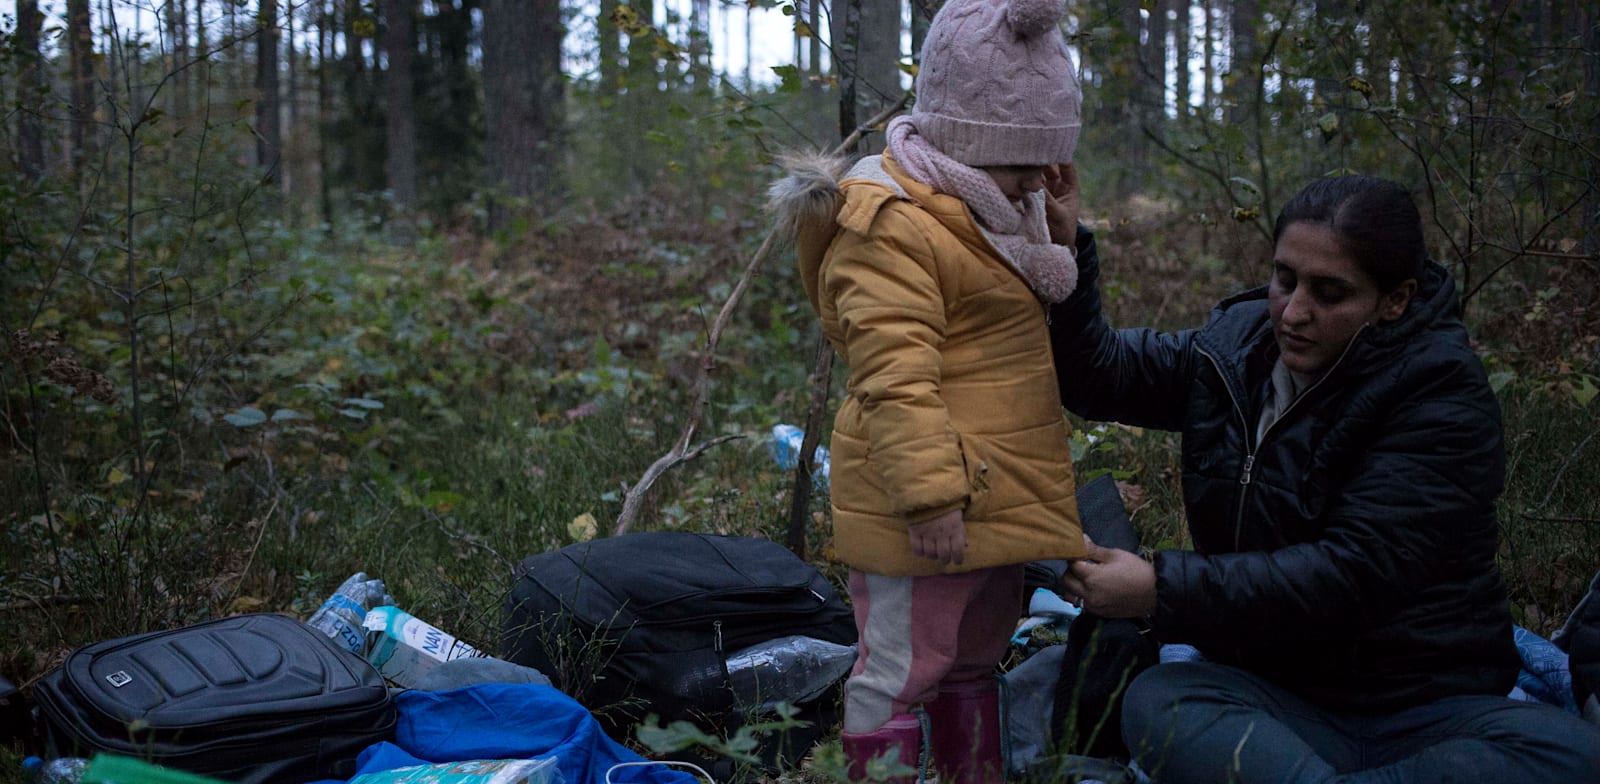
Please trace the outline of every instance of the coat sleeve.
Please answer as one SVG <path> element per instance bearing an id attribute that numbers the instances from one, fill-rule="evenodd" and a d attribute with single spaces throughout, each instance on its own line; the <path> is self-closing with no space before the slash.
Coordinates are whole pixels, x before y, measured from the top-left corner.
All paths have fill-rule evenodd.
<path id="1" fill-rule="evenodd" d="M 1193 329 L 1169 334 L 1146 328 L 1113 329 L 1104 318 L 1098 282 L 1099 272 L 1097 249 L 1093 234 L 1080 226 L 1077 241 L 1079 275 L 1077 287 L 1068 299 L 1051 307 L 1050 332 L 1062 402 L 1067 409 L 1085 418 L 1167 430 L 1181 430 L 1194 370 Z"/>
<path id="2" fill-rule="evenodd" d="M 889 495 L 892 511 L 914 524 L 964 506 L 971 491 L 958 439 L 940 393 L 942 358 L 947 322 L 934 245 L 924 229 L 902 208 L 887 207 L 878 214 L 869 233 L 841 235 L 824 282 L 836 306 L 855 396 L 859 399 L 869 444 L 868 471 L 875 471 Z"/>
<path id="3" fill-rule="evenodd" d="M 1475 358 L 1467 357 L 1429 374 L 1433 380 L 1405 385 L 1355 416 L 1372 416 L 1374 438 L 1325 513 L 1324 533 L 1317 539 L 1271 551 L 1203 555 L 1188 551 L 1164 551 L 1157 556 L 1158 605 L 1153 624 L 1167 641 L 1225 645 L 1269 633 L 1308 639 L 1346 639 L 1385 620 L 1422 589 L 1492 570 L 1496 541 L 1494 503 L 1504 484 L 1504 449 L 1498 407 Z"/>

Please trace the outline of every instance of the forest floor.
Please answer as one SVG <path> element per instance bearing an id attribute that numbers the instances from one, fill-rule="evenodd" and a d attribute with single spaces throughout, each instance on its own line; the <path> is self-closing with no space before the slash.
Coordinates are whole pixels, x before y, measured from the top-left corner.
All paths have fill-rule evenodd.
<path id="1" fill-rule="evenodd" d="M 759 216 L 708 218 L 688 205 L 657 199 L 492 238 L 437 229 L 402 247 L 375 238 L 291 239 L 228 312 L 184 314 L 231 339 L 235 350 L 210 366 L 200 362 L 192 333 L 175 326 L 145 370 L 144 442 L 134 438 L 125 405 L 98 403 L 58 383 L 7 375 L 7 435 L 0 438 L 0 672 L 26 685 L 81 643 L 249 610 L 309 615 L 346 576 L 359 570 L 384 580 L 405 609 L 489 652 L 498 650 L 501 603 L 521 557 L 609 533 L 625 492 L 680 434 L 710 323 L 765 228 Z M 1546 636 L 1558 626 L 1600 566 L 1600 453 L 1592 391 L 1599 312 L 1584 300 L 1598 275 L 1580 265 L 1487 291 L 1469 308 L 1469 322 L 1504 404 L 1510 478 L 1501 506 L 1501 557 L 1518 623 Z M 766 443 L 773 424 L 805 422 L 818 332 L 788 255 L 767 260 L 714 358 L 713 393 L 699 436 L 732 438 L 669 473 L 652 491 L 640 527 L 785 538 L 793 476 L 776 465 Z M 1265 278 L 1261 239 L 1236 229 L 1198 224 L 1167 204 L 1135 200 L 1091 216 L 1105 264 L 1105 295 L 1113 323 L 1174 329 L 1201 323 L 1212 302 Z M 1184 547 L 1176 437 L 1171 434 L 1079 421 L 1074 450 L 1081 480 L 1111 470 L 1147 544 Z M 93 368 L 126 348 L 125 328 L 90 295 L 56 297 L 35 331 L 36 354 Z M 845 572 L 832 556 L 825 495 L 811 499 L 807 556 L 837 583 Z M 9 753 L 0 751 L 0 784 L 9 780 Z M 125 392 L 131 379 L 113 375 L 108 382 Z"/>

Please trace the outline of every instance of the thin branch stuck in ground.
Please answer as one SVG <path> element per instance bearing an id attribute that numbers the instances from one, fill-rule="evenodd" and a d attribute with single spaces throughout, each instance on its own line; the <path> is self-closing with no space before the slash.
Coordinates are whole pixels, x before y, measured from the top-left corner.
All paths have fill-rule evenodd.
<path id="1" fill-rule="evenodd" d="M 708 448 L 729 439 L 721 437 L 690 446 L 710 395 L 711 376 L 715 369 L 716 351 L 722 334 L 759 267 L 779 244 L 780 238 L 775 228 L 769 230 L 758 250 L 754 253 L 709 330 L 701 364 L 694 385 L 694 393 L 683 429 L 673 448 L 650 466 L 638 482 L 628 488 L 613 533 L 619 535 L 631 529 L 639 514 L 644 498 L 657 479 L 672 467 L 692 459 Z M 904 109 L 912 94 L 907 92 L 898 101 L 867 122 L 859 126 L 829 154 L 838 155 L 852 149 L 866 132 L 881 125 Z"/>

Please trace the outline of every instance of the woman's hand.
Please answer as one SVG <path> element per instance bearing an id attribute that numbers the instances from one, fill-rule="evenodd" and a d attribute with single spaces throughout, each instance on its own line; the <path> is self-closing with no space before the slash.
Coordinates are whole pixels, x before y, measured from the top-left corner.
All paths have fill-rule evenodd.
<path id="1" fill-rule="evenodd" d="M 1074 164 L 1068 163 L 1045 168 L 1045 196 L 1046 220 L 1051 240 L 1055 244 L 1075 247 L 1077 226 L 1081 208 L 1078 178 Z"/>
<path id="2" fill-rule="evenodd" d="M 1153 566 L 1137 554 L 1126 551 L 1098 546 L 1085 536 L 1087 550 L 1084 558 L 1071 563 L 1062 578 L 1062 586 L 1065 596 L 1081 607 L 1105 618 L 1136 618 L 1149 616 L 1156 608 L 1156 574 Z"/>
<path id="3" fill-rule="evenodd" d="M 910 543 L 916 556 L 933 559 L 943 564 L 963 564 L 966 541 L 963 510 L 957 509 L 921 523 L 909 526 Z"/>

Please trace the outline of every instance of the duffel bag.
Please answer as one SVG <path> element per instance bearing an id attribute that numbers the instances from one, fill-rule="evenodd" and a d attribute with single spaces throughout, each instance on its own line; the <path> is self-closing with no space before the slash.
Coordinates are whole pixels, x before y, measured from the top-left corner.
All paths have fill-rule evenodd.
<path id="1" fill-rule="evenodd" d="M 507 659 L 550 675 L 562 689 L 593 710 L 616 736 L 652 713 L 665 719 L 725 717 L 737 709 L 728 675 L 727 656 L 750 646 L 795 634 L 842 645 L 855 643 L 854 616 L 822 574 L 778 544 L 765 539 L 672 532 L 644 532 L 584 542 L 524 559 L 505 605 L 503 647 Z"/>

